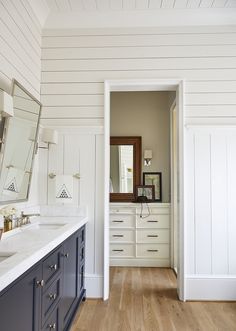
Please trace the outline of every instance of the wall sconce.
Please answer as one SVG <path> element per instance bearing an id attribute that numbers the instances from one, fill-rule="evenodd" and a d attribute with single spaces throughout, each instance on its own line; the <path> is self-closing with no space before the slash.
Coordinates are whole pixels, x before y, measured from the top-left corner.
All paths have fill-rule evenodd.
<path id="1" fill-rule="evenodd" d="M 152 155 L 152 150 L 144 150 L 144 166 L 149 166 L 151 165 Z"/>
<path id="2" fill-rule="evenodd" d="M 0 90 L 0 110 L 1 116 L 8 117 L 10 117 L 14 116 L 13 103 L 13 97 L 4 91 L 2 90 Z"/>
<path id="3" fill-rule="evenodd" d="M 39 146 L 38 147 L 38 148 L 45 149 L 49 149 L 49 145 L 52 144 L 57 144 L 58 142 L 58 132 L 56 130 L 47 128 L 44 128 L 42 131 L 41 141 L 47 144 L 47 147 Z"/>

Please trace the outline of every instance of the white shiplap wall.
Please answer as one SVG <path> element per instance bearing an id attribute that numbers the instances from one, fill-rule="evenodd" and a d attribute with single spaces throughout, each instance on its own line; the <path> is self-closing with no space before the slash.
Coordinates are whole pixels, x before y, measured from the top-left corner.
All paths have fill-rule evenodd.
<path id="1" fill-rule="evenodd" d="M 11 82 L 13 78 L 17 79 L 23 86 L 39 100 L 40 100 L 41 66 L 41 26 L 30 5 L 28 0 L 13 1 L 1 0 L 0 3 L 0 89 L 5 89 L 9 94 L 11 87 Z M 19 209 L 25 206 L 34 205 L 38 204 L 38 194 L 37 190 L 38 184 L 37 179 L 38 167 L 38 163 L 35 161 L 33 180 L 28 204 L 20 204 Z"/>
<path id="2" fill-rule="evenodd" d="M 62 125 L 103 126 L 103 84 L 106 79 L 154 79 L 176 78 L 185 79 L 185 124 L 236 124 L 236 26 L 222 26 L 217 27 L 160 28 L 130 29 L 64 30 L 45 30 L 43 34 L 42 65 L 42 82 L 43 122 L 48 125 Z M 225 237 L 226 229 L 225 217 L 226 204 L 228 208 L 228 215 L 234 215 L 235 211 L 224 181 L 225 177 L 218 178 L 217 173 L 225 171 L 226 164 L 222 161 L 228 154 L 228 168 L 235 162 L 232 150 L 235 141 L 230 141 L 226 151 L 224 142 L 227 138 L 227 130 L 222 132 L 222 137 L 212 136 L 208 127 L 205 133 L 197 136 L 194 147 L 186 148 L 186 157 L 189 167 L 186 179 L 189 193 L 186 204 L 190 220 L 195 219 L 194 227 L 188 224 L 188 238 L 186 250 L 187 268 L 188 278 L 197 277 L 203 274 L 207 277 L 219 277 L 219 273 L 228 276 L 234 273 L 236 263 L 233 259 L 234 235 L 230 231 L 231 244 L 225 245 L 219 255 L 218 243 L 220 231 L 224 234 L 224 241 L 229 240 Z M 198 298 L 190 291 L 187 298 Z M 216 188 L 221 184 L 222 198 Z M 193 141 L 188 137 L 185 144 L 189 144 Z M 200 285 L 199 296 L 204 287 Z M 211 298 L 210 293 L 203 298 Z M 232 195 L 235 189 L 230 186 Z M 234 175 L 231 170 L 230 175 L 234 179 Z M 102 240 L 99 246 L 102 250 Z M 220 201 L 224 208 L 220 208 Z M 229 263 L 231 255 L 231 268 Z M 216 193 L 212 196 L 213 189 Z"/>

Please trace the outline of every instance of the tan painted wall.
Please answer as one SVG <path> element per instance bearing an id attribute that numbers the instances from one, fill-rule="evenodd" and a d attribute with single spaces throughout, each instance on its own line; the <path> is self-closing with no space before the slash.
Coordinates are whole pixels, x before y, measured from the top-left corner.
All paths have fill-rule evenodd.
<path id="1" fill-rule="evenodd" d="M 144 166 L 142 157 L 142 168 L 143 172 L 162 172 L 162 201 L 166 202 L 170 201 L 170 124 L 169 101 L 169 92 L 113 92 L 111 95 L 111 136 L 142 136 L 142 156 L 145 149 L 151 149 L 153 152 L 153 157 L 151 167 Z"/>

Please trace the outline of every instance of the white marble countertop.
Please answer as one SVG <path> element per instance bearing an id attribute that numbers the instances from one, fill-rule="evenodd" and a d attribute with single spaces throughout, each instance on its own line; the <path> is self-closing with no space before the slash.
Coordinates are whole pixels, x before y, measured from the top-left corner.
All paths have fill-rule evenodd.
<path id="1" fill-rule="evenodd" d="M 0 242 L 0 257 L 6 255 L 13 253 L 13 255 L 0 262 L 0 291 L 1 291 L 49 253 L 82 226 L 87 222 L 87 218 L 82 216 L 75 217 L 35 217 L 32 221 L 31 225 L 26 225 L 3 234 L 3 238 Z M 55 229 L 45 226 L 45 228 L 37 229 L 37 224 L 49 224 L 56 225 L 54 224 L 62 225 Z"/>

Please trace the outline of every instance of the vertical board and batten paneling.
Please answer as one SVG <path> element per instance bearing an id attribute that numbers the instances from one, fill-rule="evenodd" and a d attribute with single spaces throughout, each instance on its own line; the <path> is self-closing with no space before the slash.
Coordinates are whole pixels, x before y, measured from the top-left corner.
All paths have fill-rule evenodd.
<path id="1" fill-rule="evenodd" d="M 236 242 L 235 238 L 236 230 L 236 170 L 235 172 L 236 166 L 236 133 L 232 133 L 227 135 L 227 153 L 228 157 L 227 161 L 227 178 L 226 178 L 228 190 L 227 202 L 228 222 L 228 243 L 229 265 L 229 274 L 236 275 Z"/>
<path id="2" fill-rule="evenodd" d="M 235 242 L 236 224 L 235 220 L 236 210 L 235 198 L 236 194 L 236 177 L 235 173 L 236 161 L 236 133 L 235 129 L 229 128 L 222 128 L 214 129 L 209 127 L 207 128 L 188 128 L 186 135 L 186 147 L 187 151 L 186 172 L 187 184 L 186 188 L 187 204 L 186 224 L 187 228 L 187 272 L 190 276 L 192 274 L 208 275 L 235 275 L 236 267 L 236 263 L 235 252 L 236 246 Z"/>
<path id="3" fill-rule="evenodd" d="M 28 0 L 14 1 L 1 0 L 0 3 L 0 89 L 2 89 L 9 93 L 11 92 L 11 84 L 13 77 L 17 80 L 32 94 L 40 101 L 41 68 L 41 38 L 42 30 L 40 24 L 31 7 Z M 38 205 L 38 174 L 40 170 L 38 167 L 38 156 L 36 156 L 36 161 L 34 164 L 34 168 L 30 192 L 29 201 L 25 204 L 20 203 L 19 208 L 20 209 Z"/>
<path id="4" fill-rule="evenodd" d="M 72 198 L 71 203 L 65 203 L 64 207 L 77 206 L 86 207 L 88 215 L 87 233 L 86 238 L 87 242 L 86 249 L 86 256 L 88 256 L 86 263 L 86 273 L 90 275 L 96 274 L 95 265 L 95 255 L 101 255 L 100 253 L 96 253 L 96 247 L 94 243 L 96 243 L 95 236 L 96 227 L 94 222 L 95 218 L 95 203 L 96 185 L 95 181 L 96 161 L 96 138 L 95 134 L 87 134 L 71 133 L 69 129 L 63 131 L 59 131 L 59 135 L 58 144 L 50 146 L 50 150 L 48 156 L 48 163 L 47 160 L 47 155 L 41 155 L 40 161 L 41 165 L 44 169 L 44 176 L 41 177 L 42 182 L 41 187 L 42 196 L 40 204 L 55 206 L 61 206 L 61 200 L 58 205 L 56 197 L 56 180 L 58 176 L 68 176 L 73 178 L 73 186 L 71 194 Z M 46 183 L 48 185 L 46 198 L 44 194 Z M 51 173 L 55 175 L 55 177 L 51 178 L 47 175 Z M 80 179 L 76 178 L 77 173 L 80 175 Z"/>

